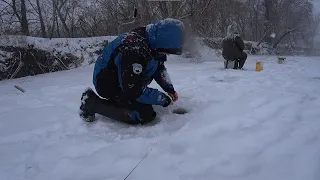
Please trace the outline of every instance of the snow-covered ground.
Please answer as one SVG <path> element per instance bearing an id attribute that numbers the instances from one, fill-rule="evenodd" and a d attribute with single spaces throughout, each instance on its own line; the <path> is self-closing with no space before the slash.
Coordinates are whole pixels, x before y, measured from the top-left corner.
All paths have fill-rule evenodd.
<path id="1" fill-rule="evenodd" d="M 320 180 L 320 57 L 287 57 L 286 64 L 276 64 L 276 57 L 264 58 L 264 71 L 255 72 L 255 61 L 264 57 L 250 56 L 245 66 L 246 71 L 222 70 L 222 60 L 208 55 L 203 63 L 195 64 L 182 59 L 171 58 L 167 65 L 170 74 L 180 98 L 176 104 L 169 108 L 155 107 L 161 121 L 153 126 L 141 126 L 135 127 L 110 121 L 100 116 L 98 121 L 93 123 L 85 123 L 78 116 L 81 92 L 88 86 L 92 87 L 91 79 L 93 66 L 79 68 L 67 71 L 0 82 L 0 180 L 123 180 L 139 161 L 149 152 L 147 156 L 127 179 L 134 180 L 150 179 L 155 180 L 265 180 Z M 184 115 L 171 114 L 171 110 L 178 107 L 187 108 L 190 112 Z M 27 91 L 23 94 L 12 86 L 21 85 Z M 159 87 L 153 82 L 152 87 Z"/>

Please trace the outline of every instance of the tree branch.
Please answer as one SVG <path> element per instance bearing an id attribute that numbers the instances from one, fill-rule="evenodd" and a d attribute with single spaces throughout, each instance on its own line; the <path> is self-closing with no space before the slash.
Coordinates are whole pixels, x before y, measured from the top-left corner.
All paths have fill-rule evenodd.
<path id="1" fill-rule="evenodd" d="M 297 2 L 292 6 L 291 7 L 289 6 L 286 10 L 281 16 L 277 22 L 268 30 L 267 30 L 262 39 L 258 42 L 257 46 L 259 46 L 263 41 L 271 32 L 281 21 L 289 11 L 298 4 L 300 3 L 298 2 Z"/>
<path id="2" fill-rule="evenodd" d="M 18 13 L 17 9 L 16 8 L 16 1 L 14 0 L 12 0 L 12 4 L 11 4 L 5 0 L 0 0 L 3 2 L 7 4 L 13 9 L 13 13 L 16 15 L 20 22 L 21 22 L 21 18 L 19 14 Z"/>
<path id="3" fill-rule="evenodd" d="M 273 48 L 276 48 L 277 46 L 282 40 L 285 36 L 295 31 L 301 27 L 300 26 L 290 29 L 286 30 L 285 34 L 284 32 L 283 34 L 277 41 L 277 42 L 273 44 Z"/>
<path id="4" fill-rule="evenodd" d="M 211 2 L 211 0 L 208 0 L 206 5 L 202 10 L 200 14 L 201 17 L 205 11 L 209 6 Z"/>
<path id="5" fill-rule="evenodd" d="M 33 10 L 37 12 L 37 10 L 31 2 L 32 1 L 28 0 L 29 3 L 33 9 Z"/>

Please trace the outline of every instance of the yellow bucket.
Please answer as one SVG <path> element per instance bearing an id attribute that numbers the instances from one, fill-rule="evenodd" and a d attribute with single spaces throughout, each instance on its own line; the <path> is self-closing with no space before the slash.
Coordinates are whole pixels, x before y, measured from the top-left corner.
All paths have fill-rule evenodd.
<path id="1" fill-rule="evenodd" d="M 256 64 L 256 71 L 259 72 L 262 70 L 263 70 L 263 66 L 261 61 L 257 61 Z"/>

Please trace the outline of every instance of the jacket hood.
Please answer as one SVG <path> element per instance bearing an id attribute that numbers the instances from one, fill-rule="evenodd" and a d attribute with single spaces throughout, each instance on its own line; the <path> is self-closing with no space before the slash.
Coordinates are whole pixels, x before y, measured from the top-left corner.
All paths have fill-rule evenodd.
<path id="1" fill-rule="evenodd" d="M 146 31 L 147 35 L 146 35 L 151 48 L 157 50 L 155 51 L 161 52 L 180 55 L 182 52 L 183 45 L 184 41 L 184 29 L 185 29 L 183 24 L 181 21 L 174 19 L 168 18 L 163 20 L 162 20 L 155 24 L 150 24 L 146 26 Z"/>
<path id="2" fill-rule="evenodd" d="M 238 29 L 238 27 L 236 23 L 234 21 L 232 24 L 228 26 L 227 30 L 227 34 L 225 38 L 226 39 L 233 39 L 233 40 L 238 36 L 240 36 Z"/>

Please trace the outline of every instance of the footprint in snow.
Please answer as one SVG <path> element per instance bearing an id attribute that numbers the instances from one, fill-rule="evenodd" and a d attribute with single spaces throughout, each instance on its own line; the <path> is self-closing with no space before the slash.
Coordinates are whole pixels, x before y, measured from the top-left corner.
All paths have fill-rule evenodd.
<path id="1" fill-rule="evenodd" d="M 233 76 L 221 78 L 217 78 L 213 76 L 209 78 L 212 80 L 218 82 L 234 82 L 238 80 L 238 77 Z"/>

